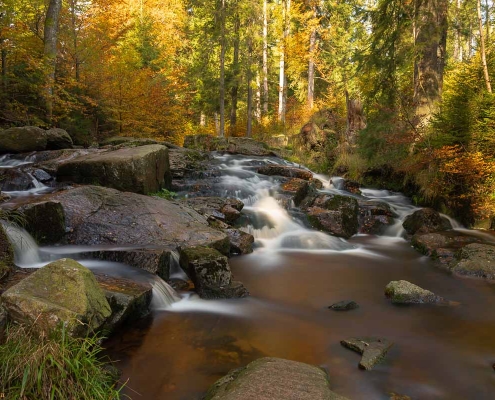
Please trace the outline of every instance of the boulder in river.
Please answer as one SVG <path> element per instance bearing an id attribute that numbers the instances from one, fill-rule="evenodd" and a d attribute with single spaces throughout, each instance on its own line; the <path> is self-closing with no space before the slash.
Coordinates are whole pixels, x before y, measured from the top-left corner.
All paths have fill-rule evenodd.
<path id="1" fill-rule="evenodd" d="M 322 194 L 309 200 L 305 199 L 303 204 L 308 216 L 308 220 L 314 228 L 319 229 L 339 237 L 349 238 L 358 232 L 358 205 L 357 200 L 352 197 L 339 195 L 327 194 Z"/>
<path id="2" fill-rule="evenodd" d="M 377 364 L 381 362 L 384 358 L 389 349 L 393 346 L 393 342 L 383 338 L 367 337 L 359 337 L 357 338 L 351 338 L 340 341 L 343 346 L 362 354 L 362 357 L 359 366 L 361 369 L 370 370 Z"/>
<path id="3" fill-rule="evenodd" d="M 7 169 L 0 169 L 0 189 L 7 192 L 14 191 L 25 191 L 31 189 L 35 187 L 33 180 L 33 178 L 28 171 L 22 169 L 12 168 Z"/>
<path id="4" fill-rule="evenodd" d="M 461 248 L 455 255 L 455 259 L 449 266 L 451 271 L 456 274 L 484 278 L 492 280 L 495 279 L 495 246 L 489 244 L 473 243 Z"/>
<path id="5" fill-rule="evenodd" d="M 58 128 L 51 128 L 45 132 L 45 137 L 46 135 L 47 141 L 46 150 L 50 150 L 69 149 L 73 147 L 73 143 L 72 139 L 68 133 L 68 132 L 62 129 Z"/>
<path id="6" fill-rule="evenodd" d="M 308 194 L 310 189 L 310 183 L 306 180 L 298 178 L 292 178 L 281 185 L 282 192 L 289 193 L 293 196 L 292 199 L 297 207 L 299 206 L 304 199 Z"/>
<path id="7" fill-rule="evenodd" d="M 8 239 L 4 226 L 0 222 L 0 281 L 11 273 L 14 267 L 14 251 L 12 246 Z"/>
<path id="8" fill-rule="evenodd" d="M 68 333 L 75 336 L 83 336 L 100 328 L 111 314 L 111 309 L 104 294 L 91 271 L 74 260 L 68 259 L 60 259 L 41 268 L 10 288 L 2 294 L 1 299 L 10 319 L 17 322 L 32 325 L 39 331 L 48 332 L 64 325 Z"/>
<path id="9" fill-rule="evenodd" d="M 212 385 L 203 399 L 208 400 L 346 400 L 345 398 L 331 391 L 328 376 L 322 368 L 299 362 L 277 358 L 267 357 L 258 359 L 245 366 L 232 371 Z"/>
<path id="10" fill-rule="evenodd" d="M 63 207 L 61 203 L 56 201 L 39 201 L 23 205 L 15 209 L 24 216 L 25 222 L 24 228 L 35 238 L 38 244 L 43 245 L 47 245 L 60 244 L 64 241 L 66 232 L 65 223 L 65 215 Z"/>
<path id="11" fill-rule="evenodd" d="M 258 168 L 257 173 L 270 176 L 279 176 L 291 178 L 295 178 L 302 179 L 308 181 L 312 180 L 313 174 L 309 171 L 304 169 L 293 167 L 276 164 L 268 164 Z"/>
<path id="12" fill-rule="evenodd" d="M 185 204 L 196 211 L 200 214 L 206 217 L 212 216 L 227 223 L 232 223 L 241 216 L 240 212 L 244 206 L 243 202 L 235 198 L 205 197 L 192 197 L 184 200 Z"/>
<path id="13" fill-rule="evenodd" d="M 418 233 L 422 234 L 434 232 L 450 230 L 452 226 L 450 222 L 447 218 L 443 217 L 436 211 L 430 208 L 424 208 L 414 212 L 406 217 L 403 223 L 403 226 L 407 233 L 413 235 Z"/>
<path id="14" fill-rule="evenodd" d="M 232 280 L 232 275 L 227 258 L 214 249 L 201 246 L 183 248 L 180 252 L 180 264 L 182 268 L 193 282 L 197 293 L 203 298 L 207 299 L 234 298 L 245 297 L 250 294 L 241 283 Z"/>
<path id="15" fill-rule="evenodd" d="M 401 280 L 399 281 L 392 281 L 385 287 L 385 295 L 395 304 L 415 304 L 438 303 L 446 302 L 442 297 L 441 297 L 428 290 L 422 288 L 405 280 Z"/>
<path id="16" fill-rule="evenodd" d="M 361 192 L 359 188 L 360 186 L 359 182 L 351 180 L 345 179 L 343 179 L 342 184 L 342 189 L 354 194 L 361 194 Z"/>
<path id="17" fill-rule="evenodd" d="M 114 188 L 119 190 L 145 194 L 156 192 L 163 188 L 170 188 L 171 180 L 167 148 L 160 145 L 148 145 L 136 147 L 127 148 L 101 153 L 84 155 L 61 164 L 57 171 L 57 180 L 88 184 L 95 184 Z"/>
<path id="18" fill-rule="evenodd" d="M 254 237 L 250 234 L 234 228 L 228 228 L 223 231 L 228 235 L 230 242 L 231 250 L 231 254 L 248 254 L 253 251 L 252 247 L 254 242 Z"/>
<path id="19" fill-rule="evenodd" d="M 329 308 L 335 311 L 346 311 L 359 308 L 359 304 L 354 301 L 350 300 L 345 300 L 332 304 Z"/>
<path id="20" fill-rule="evenodd" d="M 132 246 L 133 248 L 174 249 L 180 246 L 210 246 L 225 254 L 229 254 L 230 248 L 229 240 L 226 234 L 209 227 L 207 220 L 195 211 L 180 203 L 170 201 L 160 198 L 142 195 L 129 192 L 125 193 L 109 188 L 94 186 L 81 186 L 46 196 L 45 200 L 58 201 L 63 205 L 66 221 L 66 237 L 69 244 L 88 245 L 95 245 Z"/>
<path id="21" fill-rule="evenodd" d="M 398 216 L 387 203 L 378 201 L 370 201 L 358 200 L 359 208 L 359 213 L 358 217 L 359 225 L 359 233 L 374 234 L 378 235 L 383 234 L 387 227 L 391 226 L 394 222 L 394 218 Z"/>

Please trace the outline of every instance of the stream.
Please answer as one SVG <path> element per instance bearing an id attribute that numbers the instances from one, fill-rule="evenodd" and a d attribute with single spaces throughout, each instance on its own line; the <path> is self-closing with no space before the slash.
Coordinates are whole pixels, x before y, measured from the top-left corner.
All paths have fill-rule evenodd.
<path id="1" fill-rule="evenodd" d="M 166 283 L 142 271 L 103 261 L 84 260 L 83 265 L 110 273 L 114 271 L 151 282 L 154 288 L 153 312 L 150 317 L 124 328 L 106 341 L 107 352 L 123 372 L 122 381 L 128 383 L 122 392 L 135 399 L 199 400 L 211 384 L 231 370 L 263 356 L 279 357 L 321 366 L 328 371 L 332 390 L 351 399 L 388 400 L 392 392 L 423 400 L 436 399 L 495 399 L 495 373 L 492 366 L 495 362 L 495 284 L 482 280 L 456 277 L 436 267 L 433 261 L 415 251 L 403 237 L 402 220 L 416 209 L 404 195 L 383 190 L 362 189 L 360 198 L 387 202 L 399 217 L 383 236 L 357 235 L 346 241 L 309 228 L 299 210 L 281 195 L 277 178 L 256 174 L 256 168 L 266 163 L 288 163 L 276 158 L 216 155 L 215 160 L 220 175 L 214 182 L 213 195 L 239 197 L 245 205 L 239 227 L 256 238 L 253 254 L 231 258 L 229 262 L 236 280 L 242 281 L 251 293 L 249 298 L 228 300 L 203 300 L 189 293 L 173 294 Z M 407 280 L 459 304 L 448 306 L 430 305 L 394 306 L 384 296 L 384 288 L 391 280 Z M 354 336 L 374 336 L 387 338 L 395 343 L 383 362 L 370 371 L 358 370 L 359 355 L 341 346 L 339 341 Z M 25 266 L 41 266 L 53 259 L 97 250 L 72 246 L 34 249 L 29 259 L 16 261 Z M 323 192 L 353 195 L 342 190 L 340 178 L 316 175 L 324 183 Z M 342 300 L 354 300 L 361 306 L 357 309 L 345 312 L 331 311 L 328 306 Z M 455 229 L 471 234 L 490 235 L 469 231 L 452 221 Z M 182 276 L 175 259 L 174 277 Z"/>

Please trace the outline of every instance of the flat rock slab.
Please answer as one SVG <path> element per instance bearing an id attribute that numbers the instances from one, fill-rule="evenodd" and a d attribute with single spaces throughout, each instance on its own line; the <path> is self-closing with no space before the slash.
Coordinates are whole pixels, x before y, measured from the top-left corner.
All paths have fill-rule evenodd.
<path id="1" fill-rule="evenodd" d="M 226 234 L 217 230 L 210 228 L 206 219 L 193 210 L 181 204 L 156 197 L 146 196 L 129 192 L 125 193 L 109 188 L 94 186 L 83 186 L 46 196 L 45 200 L 59 201 L 64 210 L 68 243 L 80 245 L 99 245 L 104 244 L 132 246 L 136 248 L 174 249 L 182 245 L 195 246 L 201 245 L 213 247 L 224 254 L 229 254 L 230 247 L 229 240 Z"/>
<path id="2" fill-rule="evenodd" d="M 234 370 L 211 386 L 203 400 L 346 400 L 345 398 L 331 391 L 327 374 L 324 370 L 315 366 L 299 362 L 276 358 L 262 358 L 252 362 L 245 367 Z"/>
<path id="3" fill-rule="evenodd" d="M 487 244 L 472 243 L 460 249 L 455 255 L 455 259 L 449 266 L 452 272 L 459 275 L 463 275 L 488 279 L 492 280 L 495 279 L 495 246 Z"/>
<path id="4" fill-rule="evenodd" d="M 359 366 L 361 369 L 370 370 L 377 364 L 381 362 L 384 358 L 389 349 L 393 346 L 393 342 L 383 338 L 367 337 L 360 337 L 356 338 L 351 338 L 341 341 L 341 344 L 345 347 L 362 354 L 362 357 Z"/>
<path id="5" fill-rule="evenodd" d="M 57 180 L 88 184 L 96 184 L 121 190 L 144 194 L 156 192 L 163 188 L 170 189 L 171 181 L 168 154 L 168 149 L 161 145 L 147 145 L 127 148 L 96 154 L 91 154 L 79 157 L 61 164 L 57 171 Z"/>
<path id="6" fill-rule="evenodd" d="M 385 287 L 385 295 L 395 304 L 416 304 L 439 303 L 446 303 L 446 300 L 430 291 L 404 280 L 392 281 Z"/>
<path id="7" fill-rule="evenodd" d="M 313 175 L 310 171 L 298 168 L 273 164 L 269 164 L 258 168 L 257 173 L 270 176 L 280 176 L 292 178 L 296 178 L 308 181 L 312 180 Z"/>

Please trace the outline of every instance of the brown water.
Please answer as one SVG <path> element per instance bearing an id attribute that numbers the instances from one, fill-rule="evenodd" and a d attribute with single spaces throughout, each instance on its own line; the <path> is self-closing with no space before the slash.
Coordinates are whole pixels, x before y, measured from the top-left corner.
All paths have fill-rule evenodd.
<path id="1" fill-rule="evenodd" d="M 285 252 L 271 253 L 261 249 L 251 255 L 230 259 L 235 278 L 242 281 L 253 295 L 248 299 L 208 302 L 217 312 L 193 310 L 178 312 L 156 312 L 153 317 L 137 326 L 130 326 L 107 343 L 110 355 L 120 361 L 117 366 L 123 370 L 123 380 L 128 380 L 127 394 L 135 399 L 199 400 L 210 385 L 230 370 L 263 356 L 275 356 L 318 365 L 327 368 L 333 390 L 351 399 L 389 399 L 388 393 L 393 392 L 409 395 L 414 399 L 495 399 L 495 371 L 491 368 L 495 360 L 495 286 L 482 280 L 456 278 L 435 267 L 433 262 L 419 255 L 404 240 L 358 236 L 349 241 L 377 254 L 372 256 L 363 252 Z M 456 306 L 393 306 L 382 294 L 389 280 L 408 280 L 460 304 Z M 357 369 L 360 355 L 342 347 L 340 340 L 352 336 L 381 336 L 396 342 L 383 363 L 368 372 Z M 344 299 L 351 299 L 360 303 L 360 309 L 345 312 L 335 312 L 326 308 L 331 304 Z"/>

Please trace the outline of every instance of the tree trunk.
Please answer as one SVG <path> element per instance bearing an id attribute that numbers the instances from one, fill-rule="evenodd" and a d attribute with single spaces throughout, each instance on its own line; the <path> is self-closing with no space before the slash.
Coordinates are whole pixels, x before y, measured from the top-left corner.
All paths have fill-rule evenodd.
<path id="1" fill-rule="evenodd" d="M 231 89 L 231 104 L 230 127 L 230 135 L 232 136 L 235 131 L 237 120 L 237 106 L 238 100 L 239 78 L 239 58 L 240 36 L 239 32 L 240 30 L 240 18 L 237 12 L 234 18 L 234 31 L 233 54 L 233 81 Z"/>
<path id="2" fill-rule="evenodd" d="M 249 63 L 246 76 L 247 80 L 247 125 L 246 136 L 250 138 L 252 135 L 252 117 L 253 111 L 252 113 L 253 105 L 253 91 L 251 81 L 252 81 L 251 64 L 251 55 L 250 53 L 249 62 Z M 251 52 L 251 48 L 249 51 Z"/>
<path id="3" fill-rule="evenodd" d="M 287 42 L 290 31 L 290 20 L 289 16 L 290 12 L 290 0 L 283 0 L 283 33 L 282 44 L 280 53 L 279 70 L 279 98 L 278 119 L 281 123 L 285 124 L 286 107 L 287 95 L 287 85 L 285 69 L 286 57 Z"/>
<path id="4" fill-rule="evenodd" d="M 417 32 L 415 44 L 416 52 L 415 63 L 414 86 L 415 126 L 420 127 L 426 125 L 433 114 L 437 111 L 442 92 L 446 49 L 447 27 L 448 0 L 432 0 L 423 2 L 417 0 L 416 19 L 417 17 L 416 26 Z"/>
<path id="5" fill-rule="evenodd" d="M 74 62 L 75 76 L 76 81 L 79 82 L 80 78 L 80 62 L 79 58 L 78 39 L 77 15 L 77 0 L 71 0 L 70 5 L 71 20 L 71 24 L 74 53 L 73 58 Z"/>
<path id="6" fill-rule="evenodd" d="M 59 22 L 59 17 L 63 0 L 50 0 L 46 15 L 44 27 L 44 57 L 46 72 L 46 109 L 48 121 L 51 122 L 53 117 L 53 102 L 55 78 L 55 74 L 57 53 L 57 45 Z"/>
<path id="7" fill-rule="evenodd" d="M 269 96 L 268 89 L 269 91 L 268 82 L 268 26 L 267 1 L 269 0 L 264 0 L 263 3 L 263 63 L 262 67 L 263 71 L 263 111 L 264 115 L 268 115 L 268 108 Z"/>
<path id="8" fill-rule="evenodd" d="M 481 8 L 481 0 L 477 0 L 477 11 L 479 27 L 480 45 L 480 50 L 485 82 L 487 91 L 490 93 L 492 93 L 491 83 L 490 80 L 486 58 L 485 41 L 484 42 L 483 28 Z"/>
<path id="9" fill-rule="evenodd" d="M 356 144 L 358 134 L 360 130 L 366 128 L 366 120 L 364 116 L 363 110 L 363 106 L 360 100 L 356 99 L 351 99 L 347 90 L 345 91 L 346 98 L 347 118 L 346 139 L 347 143 L 351 145 L 351 146 Z"/>
<path id="10" fill-rule="evenodd" d="M 309 53 L 308 78 L 308 86 L 307 101 L 309 109 L 313 109 L 314 103 L 314 97 L 315 75 L 315 69 L 314 56 L 316 48 L 316 44 L 317 32 L 316 25 L 311 30 L 310 36 Z M 316 5 L 313 11 L 315 20 L 317 18 Z"/>
<path id="11" fill-rule="evenodd" d="M 227 0 L 222 0 L 221 4 L 220 17 L 220 47 L 221 45 L 220 54 L 220 71 L 219 94 L 220 121 L 219 126 L 219 136 L 224 138 L 225 134 L 225 59 L 226 47 L 225 22 L 226 18 L 225 1 Z"/>
<path id="12" fill-rule="evenodd" d="M 456 0 L 456 4 L 455 17 L 456 24 L 454 32 L 455 37 L 454 38 L 454 51 L 453 58 L 457 61 L 462 62 L 463 58 L 463 47 L 461 38 L 461 25 L 462 23 L 460 14 L 461 8 L 461 0 Z"/>

